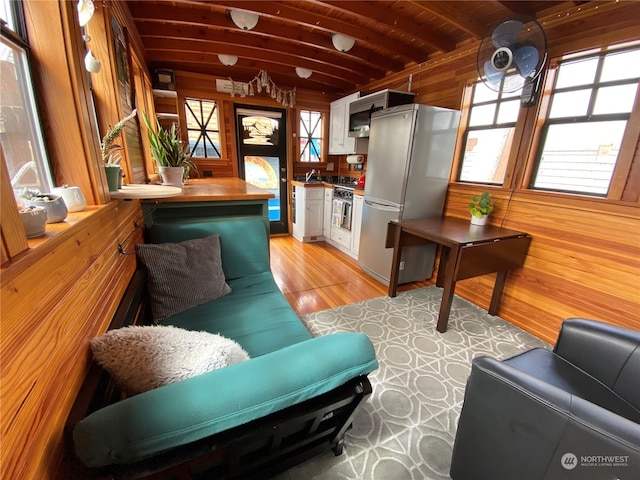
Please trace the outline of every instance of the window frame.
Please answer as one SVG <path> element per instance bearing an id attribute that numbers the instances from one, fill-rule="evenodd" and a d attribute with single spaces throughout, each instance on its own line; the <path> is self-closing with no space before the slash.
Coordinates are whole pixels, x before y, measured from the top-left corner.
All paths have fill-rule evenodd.
<path id="1" fill-rule="evenodd" d="M 640 119 L 640 80 L 636 84 L 636 97 L 629 113 L 603 114 L 592 114 L 597 98 L 598 89 L 611 86 L 630 84 L 630 80 L 617 80 L 600 82 L 605 56 L 640 48 L 640 42 L 631 42 L 604 46 L 596 50 L 590 49 L 553 60 L 548 68 L 548 74 L 544 84 L 544 88 L 533 135 L 532 147 L 526 160 L 527 168 L 521 183 L 521 188 L 536 192 L 555 194 L 585 196 L 596 199 L 623 200 L 626 180 L 630 172 L 633 156 L 640 134 L 638 123 Z M 555 125 L 609 121 L 618 121 L 624 119 L 628 123 L 623 133 L 619 151 L 606 194 L 535 187 L 534 184 L 544 148 L 550 125 Z M 599 61 L 593 82 L 576 86 L 555 88 L 558 80 L 558 71 L 561 64 L 599 56 Z M 582 90 L 587 88 L 591 90 L 586 115 L 548 119 L 554 94 Z"/>
<path id="2" fill-rule="evenodd" d="M 473 99 L 476 89 L 476 85 L 482 84 L 482 80 L 478 78 L 468 82 L 463 93 L 463 104 L 461 108 L 461 116 L 455 155 L 451 181 L 454 183 L 483 185 L 491 187 L 505 187 L 512 182 L 514 163 L 515 163 L 524 118 L 528 109 L 519 104 L 517 116 L 515 122 L 498 123 L 497 121 L 500 110 L 500 105 L 507 102 L 517 100 L 520 104 L 520 93 L 502 98 L 503 93 L 510 95 L 515 92 L 502 92 L 502 88 L 508 75 L 505 75 L 501 83 L 501 90 L 497 94 L 497 99 L 484 101 L 474 104 Z M 502 182 L 484 182 L 476 180 L 461 180 L 460 177 L 463 169 L 465 153 L 469 132 L 499 128 L 513 128 L 513 134 L 504 169 L 504 174 Z M 492 124 L 479 125 L 477 126 L 469 126 L 473 107 L 486 105 L 490 104 L 496 105 Z"/>
<path id="3" fill-rule="evenodd" d="M 296 149 L 297 153 L 295 162 L 303 165 L 317 165 L 326 163 L 327 153 L 326 151 L 328 147 L 326 135 L 327 119 L 325 112 L 308 108 L 301 108 L 297 110 L 298 128 L 298 136 L 296 144 L 297 145 Z M 321 123 L 319 131 L 320 135 L 320 154 L 318 161 L 301 161 L 302 153 L 300 146 L 301 140 L 303 136 L 302 133 L 302 116 L 303 112 L 317 113 Z M 309 137 L 305 135 L 305 138 L 312 139 L 319 137 Z M 318 129 L 314 128 L 312 134 Z"/>
<path id="4" fill-rule="evenodd" d="M 205 132 L 217 132 L 220 146 L 218 157 L 196 156 L 191 155 L 194 161 L 205 161 L 209 162 L 222 160 L 226 158 L 225 145 L 224 137 L 222 132 L 224 131 L 223 119 L 223 115 L 221 115 L 222 104 L 221 100 L 208 98 L 200 98 L 189 96 L 187 96 L 182 99 L 181 103 L 183 107 L 181 110 L 180 115 L 184 119 L 183 126 L 184 124 L 183 132 L 185 136 L 187 145 L 191 148 L 189 144 L 189 132 L 197 130 L 188 128 L 188 119 L 187 115 L 188 101 L 199 101 L 202 109 L 202 102 L 215 103 L 214 111 L 217 117 L 217 122 L 218 130 L 207 129 L 208 121 L 203 125 Z M 202 133 L 202 129 L 200 129 L 201 135 Z M 215 144 L 211 142 L 213 144 L 215 149 Z"/>

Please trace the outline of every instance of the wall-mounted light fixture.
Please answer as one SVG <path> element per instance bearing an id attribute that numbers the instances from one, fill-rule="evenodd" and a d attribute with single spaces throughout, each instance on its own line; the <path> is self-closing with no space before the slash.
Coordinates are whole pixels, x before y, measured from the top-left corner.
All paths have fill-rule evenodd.
<path id="1" fill-rule="evenodd" d="M 306 68 L 300 67 L 296 67 L 295 69 L 296 73 L 299 77 L 304 79 L 308 78 L 313 74 L 312 70 Z"/>
<path id="2" fill-rule="evenodd" d="M 94 4 L 92 0 L 78 0 L 77 8 L 78 12 L 79 20 L 79 26 L 83 27 L 89 22 L 93 15 L 95 10 Z"/>
<path id="3" fill-rule="evenodd" d="M 244 30 L 250 30 L 254 28 L 257 24 L 259 17 L 256 13 L 240 10 L 231 9 L 230 12 L 231 17 L 234 23 L 240 28 Z"/>
<path id="4" fill-rule="evenodd" d="M 344 35 L 338 34 L 332 34 L 331 39 L 334 46 L 338 51 L 345 52 L 349 51 L 353 47 L 355 43 L 355 39 Z"/>
<path id="5" fill-rule="evenodd" d="M 226 66 L 232 66 L 236 64 L 238 60 L 238 57 L 233 55 L 218 54 L 218 57 L 221 63 Z"/>

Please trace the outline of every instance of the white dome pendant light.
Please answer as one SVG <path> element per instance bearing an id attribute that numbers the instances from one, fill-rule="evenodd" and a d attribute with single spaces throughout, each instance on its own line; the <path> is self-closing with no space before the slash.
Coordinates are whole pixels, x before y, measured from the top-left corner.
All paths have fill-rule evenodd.
<path id="1" fill-rule="evenodd" d="M 219 54 L 217 55 L 221 63 L 226 66 L 232 66 L 236 64 L 238 60 L 238 57 L 233 55 Z"/>
<path id="2" fill-rule="evenodd" d="M 295 67 L 296 74 L 300 77 L 300 78 L 305 79 L 309 78 L 312 74 L 312 70 L 306 68 L 300 67 Z"/>
<path id="3" fill-rule="evenodd" d="M 334 33 L 331 37 L 332 42 L 334 46 L 338 51 L 345 52 L 349 51 L 353 47 L 355 43 L 355 39 L 344 35 Z"/>
<path id="4" fill-rule="evenodd" d="M 230 12 L 231 17 L 234 23 L 240 28 L 244 30 L 250 30 L 254 28 L 257 24 L 259 17 L 256 13 L 240 10 L 231 9 Z"/>

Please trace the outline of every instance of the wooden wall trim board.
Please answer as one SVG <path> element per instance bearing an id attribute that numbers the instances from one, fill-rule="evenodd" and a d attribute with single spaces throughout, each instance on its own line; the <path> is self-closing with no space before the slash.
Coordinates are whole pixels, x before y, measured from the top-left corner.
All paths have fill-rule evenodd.
<path id="1" fill-rule="evenodd" d="M 0 420 L 2 479 L 65 478 L 61 471 L 62 429 L 79 388 L 88 370 L 90 358 L 88 340 L 105 331 L 135 268 L 135 256 L 118 254 L 118 244 L 131 234 L 127 242 L 128 249 L 142 240 L 142 232 L 134 228 L 134 221 L 142 216 L 139 202 L 113 202 L 41 246 L 41 260 L 31 263 L 26 257 L 24 269 L 18 262 L 2 274 L 1 287 L 2 330 L 0 340 L 1 369 L 0 400 L 3 413 Z"/>

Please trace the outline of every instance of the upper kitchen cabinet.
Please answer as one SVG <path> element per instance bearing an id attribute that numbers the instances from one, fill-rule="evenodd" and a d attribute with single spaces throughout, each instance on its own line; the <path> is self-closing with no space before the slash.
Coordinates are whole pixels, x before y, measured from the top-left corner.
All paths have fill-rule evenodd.
<path id="1" fill-rule="evenodd" d="M 349 120 L 349 104 L 360 97 L 360 91 L 332 102 L 330 106 L 330 130 L 329 155 L 339 155 L 356 153 L 356 139 L 348 136 Z"/>

